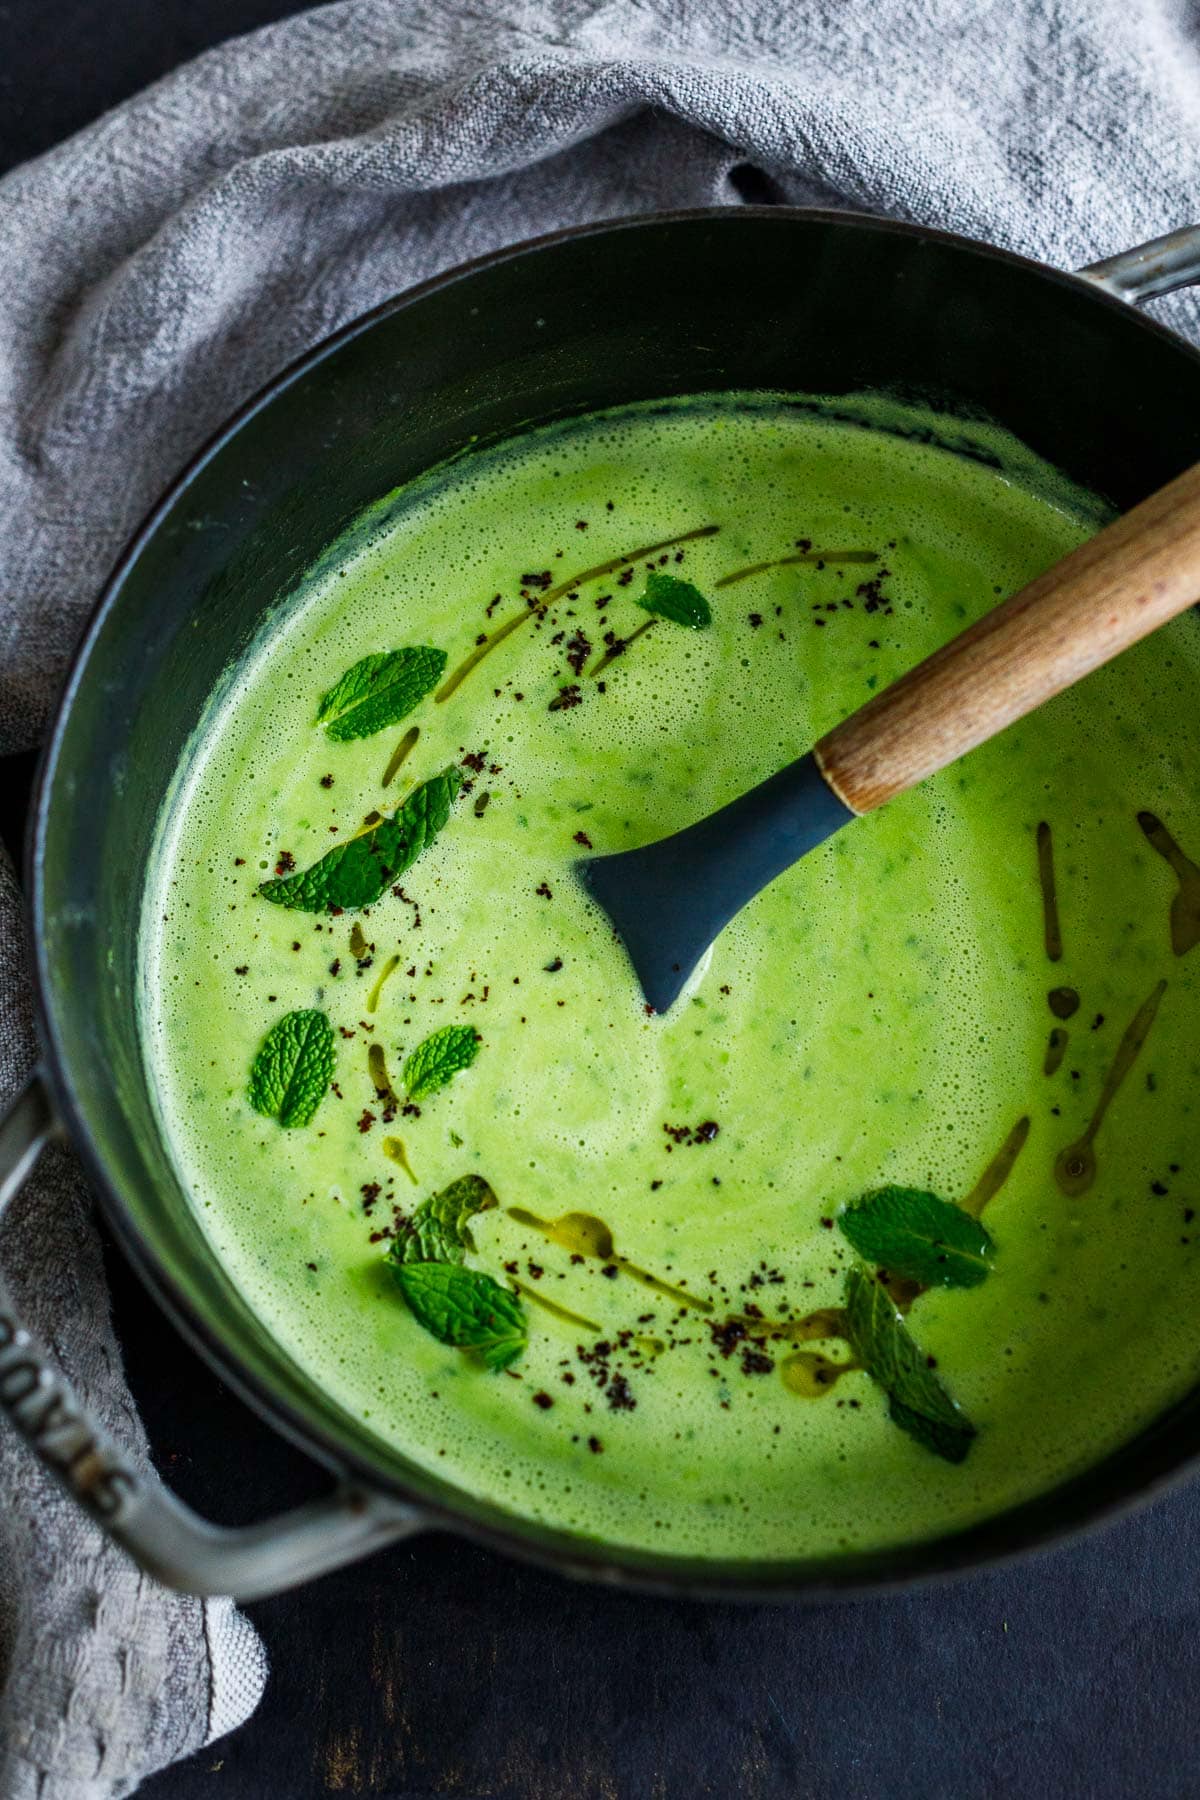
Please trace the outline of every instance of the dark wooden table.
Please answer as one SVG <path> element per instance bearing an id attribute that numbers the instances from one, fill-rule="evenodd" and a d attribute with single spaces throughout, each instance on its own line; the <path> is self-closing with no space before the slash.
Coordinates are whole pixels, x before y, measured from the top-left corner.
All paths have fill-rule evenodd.
<path id="1" fill-rule="evenodd" d="M 145 1785 L 146 1800 L 299 1800 L 330 1794 L 469 1800 L 853 1800 L 1055 1796 L 1055 1800 L 1194 1799 L 1200 1789 L 1200 1488 L 1193 1486 L 1089 1540 L 1022 1565 L 932 1591 L 840 1607 L 743 1609 L 662 1602 L 586 1589 L 504 1562 L 448 1537 L 430 1537 L 250 1610 L 269 1647 L 274 1672 L 260 1713 L 242 1732 Z M 270 0 L 0 0 L 0 169 L 40 151 L 207 44 L 295 10 Z M 313 1471 L 254 1420 L 177 1338 L 114 1255 L 111 1285 L 130 1378 L 161 1465 L 187 1499 L 229 1522 L 262 1514 L 317 1488 Z M 31 759 L 0 765 L 0 831 L 19 834 Z"/>

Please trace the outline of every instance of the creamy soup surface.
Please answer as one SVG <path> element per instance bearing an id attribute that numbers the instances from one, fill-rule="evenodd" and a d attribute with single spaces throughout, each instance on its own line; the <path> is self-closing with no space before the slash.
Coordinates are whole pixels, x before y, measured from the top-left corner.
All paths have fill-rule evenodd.
<path id="1" fill-rule="evenodd" d="M 1187 1390 L 1200 1372 L 1200 1220 L 1200 952 L 1188 953 L 1189 855 L 1200 860 L 1200 629 L 1187 616 L 939 777 L 843 832 L 764 892 L 722 936 L 675 1008 L 649 1017 L 623 951 L 572 872 L 576 859 L 650 841 L 715 809 L 801 753 L 834 722 L 1085 538 L 1105 514 L 1007 438 L 930 421 L 869 399 L 837 410 L 774 396 L 719 396 L 601 414 L 466 456 L 388 499 L 330 552 L 212 699 L 165 808 L 143 913 L 145 1051 L 182 1180 L 220 1260 L 294 1361 L 370 1431 L 420 1466 L 518 1515 L 617 1544 L 716 1558 L 813 1556 L 922 1539 L 978 1520 L 1083 1470 Z M 365 906 L 306 911 L 287 884 L 359 834 L 440 796 L 425 848 Z M 860 1229 L 865 1197 L 892 1186 L 895 1208 L 954 1205 L 965 1237 L 934 1281 L 899 1276 Z M 338 735 L 339 679 L 363 657 L 428 648 L 411 711 L 362 736 Z M 305 1123 L 272 1116 L 263 1040 L 290 1014 L 319 1015 L 315 1109 Z M 422 1257 L 419 1206 L 469 1175 L 448 1253 Z"/>

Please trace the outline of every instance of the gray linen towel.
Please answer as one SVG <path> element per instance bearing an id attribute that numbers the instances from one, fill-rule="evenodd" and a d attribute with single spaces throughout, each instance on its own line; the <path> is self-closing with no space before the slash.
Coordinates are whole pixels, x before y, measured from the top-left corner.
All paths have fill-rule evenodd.
<path id="1" fill-rule="evenodd" d="M 375 302 L 469 255 L 567 223 L 662 207 L 741 202 L 737 165 L 754 164 L 767 194 L 793 203 L 847 206 L 955 228 L 1071 266 L 1200 217 L 1200 32 L 1184 0 L 490 0 L 344 0 L 210 52 L 0 186 L 0 751 L 37 741 L 87 606 L 123 539 L 175 469 L 231 409 L 294 355 Z M 0 1427 L 0 1795 L 45 1800 L 115 1795 L 253 1709 L 264 1674 L 256 1639 L 232 1608 L 173 1598 L 140 1577 L 59 1499 Z M 129 1442 L 141 1442 L 121 1376 L 83 1183 L 69 1153 L 55 1152 L 0 1233 L 5 1274 L 73 1379 Z M 0 872 L 0 1088 L 11 1090 L 32 1053 L 13 882 Z M 1173 323 L 1200 336 L 1197 303 L 1188 295 L 1164 304 Z"/>

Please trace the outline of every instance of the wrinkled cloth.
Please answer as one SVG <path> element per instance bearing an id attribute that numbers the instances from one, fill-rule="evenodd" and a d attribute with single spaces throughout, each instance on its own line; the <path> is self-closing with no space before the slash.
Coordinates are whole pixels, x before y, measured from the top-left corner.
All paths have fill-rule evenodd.
<path id="1" fill-rule="evenodd" d="M 96 1800 L 134 1792 L 143 1775 L 241 1723 L 256 1705 L 266 1678 L 266 1657 L 257 1635 L 227 1599 L 205 1600 L 166 1592 L 99 1531 L 4 1423 L 0 1428 L 0 1791 L 1 1800 Z M 109 1432 L 135 1456 L 147 1454 L 144 1433 L 123 1381 L 120 1353 L 112 1332 L 99 1242 L 89 1219 L 89 1196 L 73 1153 L 57 1146 L 47 1151 L 2 1223 L 0 1257 L 6 1291 L 80 1397 Z M 35 1048 L 20 898 L 11 866 L 0 848 L 0 1099 L 6 1101 L 33 1065 Z"/>
<path id="2" fill-rule="evenodd" d="M 561 225 L 648 210 L 765 198 L 880 213 L 955 229 L 1072 267 L 1190 221 L 1200 209 L 1200 27 L 1178 0 L 534 0 L 342 0 L 209 52 L 0 185 L 0 751 L 38 740 L 88 606 L 122 542 L 177 468 L 241 401 L 297 354 L 379 300 L 463 259 Z M 142 1577 L 60 1498 L 9 1431 L 0 1430 L 0 1794 L 44 1800 L 132 1793 L 141 1775 L 190 1750 L 253 1708 L 264 1674 L 257 1640 L 232 1607 L 171 1597 Z M 84 1186 L 68 1151 L 54 1151 L 0 1231 L 0 1263 L 26 1311 L 83 1392 L 130 1445 L 144 1445 L 122 1378 Z M 7 870 L 0 877 L 0 1087 L 10 1092 L 32 1053 L 15 892 Z M 1197 302 L 1183 294 L 1159 308 L 1178 329 L 1200 337 Z"/>

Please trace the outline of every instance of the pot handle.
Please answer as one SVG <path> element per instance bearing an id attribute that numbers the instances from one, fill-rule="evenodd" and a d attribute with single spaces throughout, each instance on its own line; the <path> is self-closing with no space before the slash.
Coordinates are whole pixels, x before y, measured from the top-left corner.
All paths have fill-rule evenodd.
<path id="1" fill-rule="evenodd" d="M 1184 287 L 1200 283 L 1200 225 L 1183 227 L 1125 251 L 1082 267 L 1077 273 L 1115 297 L 1138 304 Z"/>
<path id="2" fill-rule="evenodd" d="M 175 1496 L 148 1465 L 135 1465 L 86 1413 L 45 1353 L 16 1318 L 7 1292 L 0 1280 L 0 1409 L 84 1509 L 142 1568 L 170 1587 L 201 1595 L 227 1595 L 246 1601 L 281 1591 L 421 1530 L 428 1522 L 418 1509 L 343 1484 L 329 1495 L 274 1518 L 234 1529 L 212 1525 Z M 36 1070 L 0 1120 L 0 1217 L 33 1168 L 43 1147 L 61 1133 L 44 1081 Z"/>

